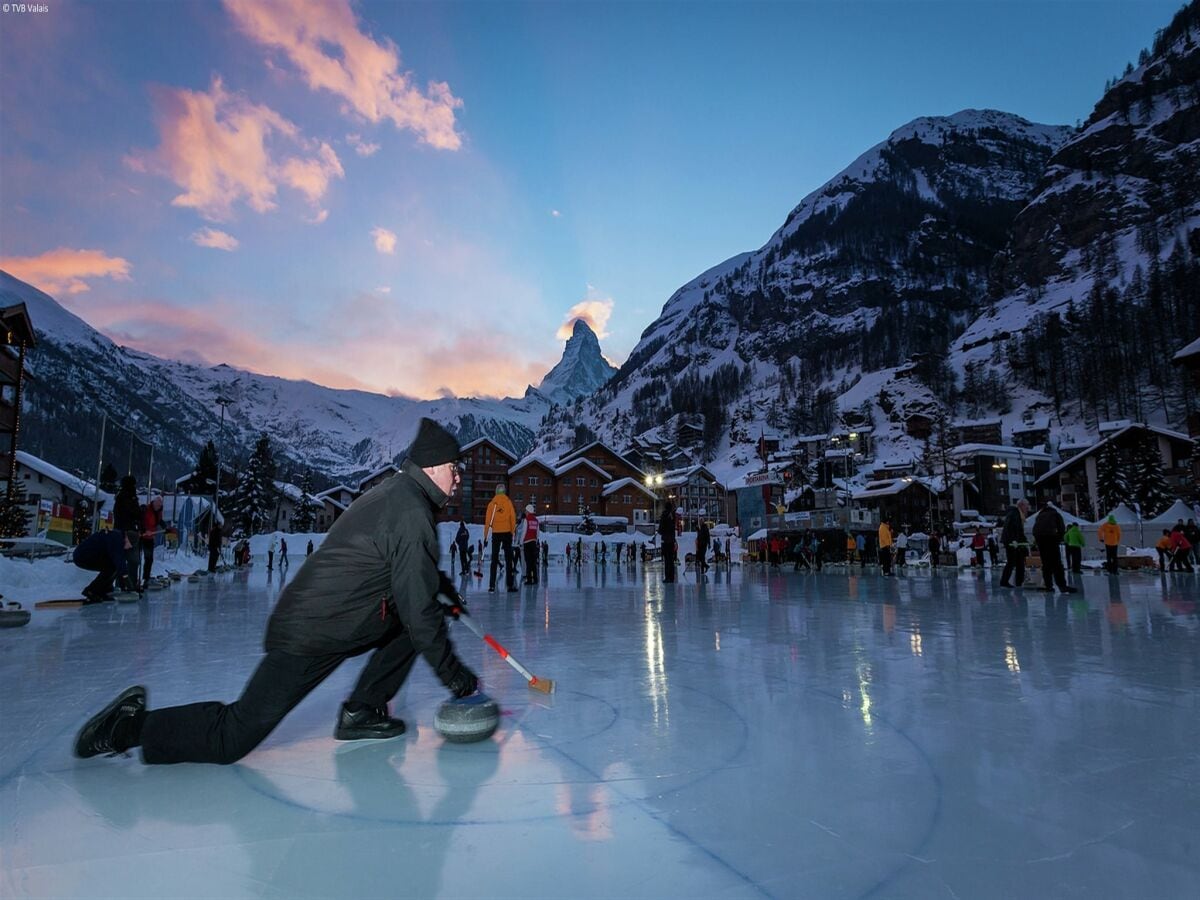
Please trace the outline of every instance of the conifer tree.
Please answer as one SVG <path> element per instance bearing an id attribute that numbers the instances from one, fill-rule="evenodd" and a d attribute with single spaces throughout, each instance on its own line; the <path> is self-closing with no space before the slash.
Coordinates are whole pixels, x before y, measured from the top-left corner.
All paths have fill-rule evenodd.
<path id="1" fill-rule="evenodd" d="M 1137 447 L 1134 454 L 1131 469 L 1132 494 L 1139 506 L 1141 514 L 1144 518 L 1152 518 L 1167 509 L 1173 500 L 1163 472 L 1162 463 L 1156 440 L 1148 435 Z"/>
<path id="2" fill-rule="evenodd" d="M 291 520 L 292 531 L 303 533 L 312 531 L 314 526 L 317 504 L 312 495 L 312 479 L 310 470 L 305 470 L 300 483 L 301 498 Z"/>
<path id="3" fill-rule="evenodd" d="M 262 434 L 256 444 L 255 449 L 246 465 L 239 474 L 231 503 L 235 522 L 242 534 L 254 534 L 263 531 L 276 501 L 274 485 L 275 465 L 268 435 Z"/>
<path id="4" fill-rule="evenodd" d="M 1097 488 L 1101 508 L 1100 514 L 1105 515 L 1120 504 L 1132 498 L 1125 463 L 1114 443 L 1109 442 L 1101 452 L 1097 464 Z"/>
<path id="5" fill-rule="evenodd" d="M 28 536 L 29 530 L 30 516 L 26 507 L 28 501 L 23 480 L 18 478 L 12 485 L 11 498 L 7 495 L 0 495 L 0 537 L 6 537 L 15 538 Z"/>

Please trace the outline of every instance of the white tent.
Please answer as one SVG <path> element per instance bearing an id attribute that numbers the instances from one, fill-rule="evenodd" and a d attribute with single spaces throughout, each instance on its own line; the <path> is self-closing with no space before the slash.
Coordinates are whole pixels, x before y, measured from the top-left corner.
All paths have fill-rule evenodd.
<path id="1" fill-rule="evenodd" d="M 1186 523 L 1187 519 L 1196 519 L 1196 512 L 1182 500 L 1176 500 L 1172 506 L 1152 519 L 1145 520 L 1145 525 L 1160 528 L 1169 528 L 1181 519 Z"/>
<path id="2" fill-rule="evenodd" d="M 1136 512 L 1121 502 L 1119 505 L 1096 521 L 1095 525 L 1100 525 L 1107 521 L 1110 516 L 1114 517 L 1117 523 L 1121 525 L 1128 525 L 1132 524 L 1145 523 Z"/>
<path id="3" fill-rule="evenodd" d="M 1049 504 L 1059 512 L 1063 519 L 1066 526 L 1074 524 L 1082 527 L 1091 524 L 1086 520 L 1072 514 L 1053 504 Z"/>

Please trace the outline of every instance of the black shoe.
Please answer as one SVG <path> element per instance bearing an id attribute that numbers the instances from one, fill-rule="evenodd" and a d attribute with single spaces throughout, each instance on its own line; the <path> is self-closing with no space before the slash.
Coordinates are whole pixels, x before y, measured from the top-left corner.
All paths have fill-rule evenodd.
<path id="1" fill-rule="evenodd" d="M 144 711 L 146 706 L 146 689 L 141 686 L 134 686 L 125 690 L 99 713 L 89 719 L 77 735 L 74 750 L 75 756 L 79 758 L 89 758 L 103 753 L 113 756 L 125 752 L 129 746 L 119 746 L 114 740 L 117 729 L 120 724 Z"/>
<path id="2" fill-rule="evenodd" d="M 495 585 L 491 585 L 490 587 L 489 585 L 488 592 L 493 594 L 496 590 Z"/>
<path id="3" fill-rule="evenodd" d="M 388 716 L 387 706 L 375 708 L 362 706 L 352 711 L 347 704 L 343 704 L 334 736 L 336 740 L 347 741 L 366 739 L 385 739 L 395 737 L 404 733 L 406 729 L 405 721 Z"/>
<path id="4" fill-rule="evenodd" d="M 1011 588 L 1012 586 L 1011 584 L 1007 582 L 1001 581 L 999 584 L 1000 587 L 1007 588 Z"/>
<path id="5" fill-rule="evenodd" d="M 1039 591 L 1049 593 L 1054 593 L 1054 587 L 1043 587 L 1038 589 Z"/>
<path id="6" fill-rule="evenodd" d="M 1062 589 L 1062 592 L 1070 594 L 1079 592 L 1078 588 L 1068 586 Z"/>

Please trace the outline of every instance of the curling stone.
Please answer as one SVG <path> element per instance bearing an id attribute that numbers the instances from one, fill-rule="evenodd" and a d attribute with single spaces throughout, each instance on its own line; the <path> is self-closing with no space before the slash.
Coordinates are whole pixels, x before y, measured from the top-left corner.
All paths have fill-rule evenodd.
<path id="1" fill-rule="evenodd" d="M 168 587 L 170 583 L 168 580 L 165 584 L 162 580 L 151 580 L 148 585 L 148 589 L 151 591 L 160 591 Z"/>
<path id="2" fill-rule="evenodd" d="M 201 581 L 201 576 L 195 574 L 187 576 L 186 580 L 190 583 L 197 583 Z"/>
<path id="3" fill-rule="evenodd" d="M 449 700 L 442 704 L 435 716 L 434 725 L 439 734 L 449 742 L 460 743 L 467 743 L 485 740 L 495 732 L 499 723 L 499 708 L 496 702 L 483 693 L 477 693 L 465 698 Z"/>
<path id="4" fill-rule="evenodd" d="M 139 593 L 132 591 L 117 591 L 119 592 L 114 592 L 113 597 L 118 603 L 136 603 L 141 599 L 141 595 Z"/>
<path id="5" fill-rule="evenodd" d="M 0 628 L 14 628 L 24 626 L 30 621 L 31 615 L 30 611 L 23 609 L 20 603 L 14 601 L 0 602 Z"/>

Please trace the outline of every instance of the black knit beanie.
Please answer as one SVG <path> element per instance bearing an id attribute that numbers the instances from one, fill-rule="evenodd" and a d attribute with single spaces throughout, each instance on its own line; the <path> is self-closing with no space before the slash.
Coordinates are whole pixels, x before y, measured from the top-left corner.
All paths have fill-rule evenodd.
<path id="1" fill-rule="evenodd" d="M 417 435 L 407 451 L 407 456 L 416 466 L 427 468 L 459 460 L 461 452 L 457 439 L 453 435 L 432 419 L 422 417 Z"/>

